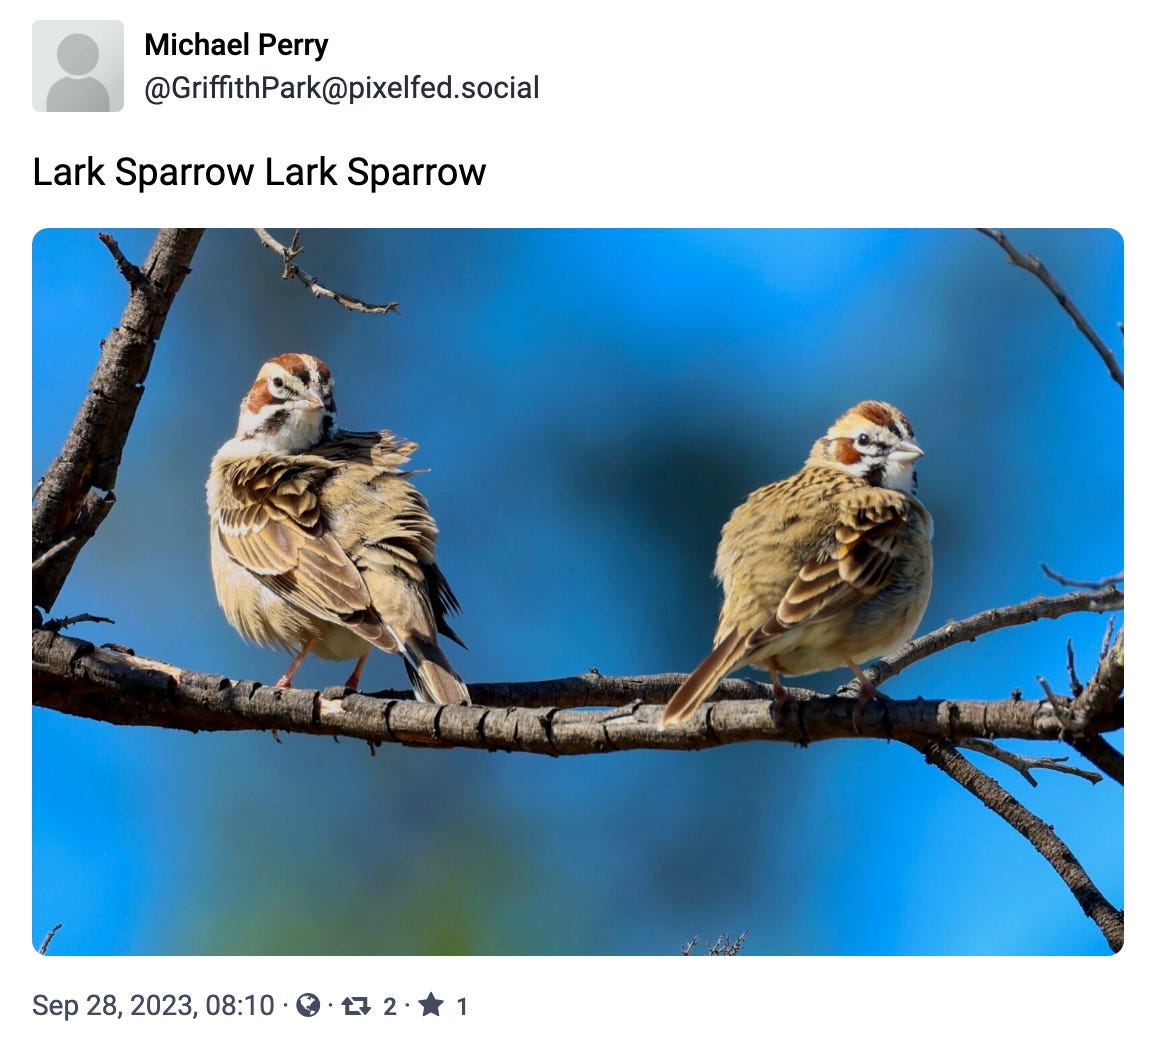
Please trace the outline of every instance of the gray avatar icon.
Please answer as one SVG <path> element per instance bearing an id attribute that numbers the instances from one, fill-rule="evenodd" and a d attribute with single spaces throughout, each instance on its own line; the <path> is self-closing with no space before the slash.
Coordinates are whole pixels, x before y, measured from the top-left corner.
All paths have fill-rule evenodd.
<path id="1" fill-rule="evenodd" d="M 75 33 L 64 37 L 57 49 L 57 59 L 62 70 L 70 75 L 56 81 L 49 91 L 47 99 L 47 110 L 59 112 L 106 112 L 111 108 L 108 90 L 100 80 L 86 75 L 96 68 L 100 57 L 99 47 L 94 39 L 84 33 Z"/>
<path id="2" fill-rule="evenodd" d="M 43 20 L 34 22 L 32 28 L 32 100 L 34 109 L 41 112 L 113 112 L 122 110 L 124 102 L 124 35 L 122 22 L 107 20 Z"/>

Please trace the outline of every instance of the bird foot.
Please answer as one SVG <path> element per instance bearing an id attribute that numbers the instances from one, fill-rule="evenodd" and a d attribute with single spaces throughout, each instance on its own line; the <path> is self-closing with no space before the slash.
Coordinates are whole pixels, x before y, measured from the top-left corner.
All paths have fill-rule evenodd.
<path id="1" fill-rule="evenodd" d="M 850 659 L 845 658 L 845 662 L 851 669 L 860 687 L 860 696 L 852 712 L 852 723 L 857 734 L 863 734 L 860 716 L 870 700 L 874 698 L 881 698 L 873 682 L 865 674 L 862 669 Z"/>
<path id="2" fill-rule="evenodd" d="M 792 700 L 788 690 L 776 680 L 773 684 L 773 716 L 778 719 L 783 716 L 785 710 Z"/>
<path id="3" fill-rule="evenodd" d="M 363 655 L 357 662 L 351 674 L 345 684 L 345 688 L 354 691 L 358 690 L 360 679 L 368 655 Z"/>

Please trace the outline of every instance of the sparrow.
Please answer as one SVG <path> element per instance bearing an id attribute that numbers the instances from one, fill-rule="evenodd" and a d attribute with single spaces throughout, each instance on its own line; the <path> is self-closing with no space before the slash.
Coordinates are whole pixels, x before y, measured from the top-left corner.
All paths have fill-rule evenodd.
<path id="1" fill-rule="evenodd" d="M 439 647 L 437 633 L 463 644 L 444 620 L 448 612 L 459 612 L 458 602 L 434 559 L 438 530 L 424 498 L 410 482 L 405 467 L 416 446 L 387 432 L 351 432 L 334 430 L 336 412 L 330 368 L 314 356 L 289 352 L 266 361 L 241 403 L 237 432 L 212 458 L 207 486 L 212 571 L 217 597 L 228 621 L 245 639 L 295 654 L 276 687 L 288 687 L 308 653 L 330 660 L 358 660 L 346 686 L 355 689 L 372 648 L 401 655 L 418 700 L 442 704 L 470 702 L 467 688 Z"/>
<path id="2" fill-rule="evenodd" d="M 859 713 L 877 692 L 858 664 L 893 650 L 913 635 L 925 612 L 932 584 L 932 518 L 916 497 L 915 463 L 923 454 L 907 417 L 890 404 L 869 400 L 851 407 L 813 446 L 802 470 L 753 492 L 732 514 L 722 531 L 714 571 L 725 596 L 711 652 L 677 689 L 663 712 L 661 724 L 683 723 L 712 694 L 724 676 L 746 666 L 768 669 L 776 702 L 782 706 L 788 695 L 779 679 L 847 666 L 860 682 L 863 691 L 852 716 L 859 731 Z"/>

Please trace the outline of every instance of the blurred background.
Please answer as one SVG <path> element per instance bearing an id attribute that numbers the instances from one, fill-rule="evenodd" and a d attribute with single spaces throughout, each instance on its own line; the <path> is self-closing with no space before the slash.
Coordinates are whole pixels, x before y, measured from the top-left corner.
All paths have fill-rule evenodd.
<path id="1" fill-rule="evenodd" d="M 351 429 L 389 428 L 419 442 L 417 479 L 441 527 L 439 560 L 464 609 L 453 624 L 470 649 L 446 648 L 467 681 L 530 681 L 598 670 L 607 675 L 689 671 L 709 649 L 721 595 L 710 574 L 721 525 L 750 490 L 799 469 L 811 444 L 844 409 L 865 397 L 892 401 L 909 415 L 924 449 L 919 494 L 935 519 L 935 587 L 922 628 L 1060 588 L 1039 565 L 1091 580 L 1122 570 L 1122 393 L 1048 291 L 973 230 L 305 230 L 300 265 L 327 285 L 370 301 L 400 300 L 401 315 L 362 316 L 313 298 L 247 230 L 206 233 L 161 339 L 119 474 L 116 508 L 81 555 L 52 613 L 108 615 L 116 625 L 79 624 L 70 633 L 195 669 L 274 682 L 286 657 L 245 645 L 217 609 L 208 564 L 204 477 L 263 359 L 285 351 L 311 351 L 332 367 L 341 422 Z M 1106 943 L 1057 876 L 1024 839 L 909 747 L 869 740 L 729 746 L 701 753 L 631 753 L 571 758 L 416 750 L 295 735 L 203 734 L 114 726 L 33 710 L 33 944 L 60 922 L 52 954 L 674 954 L 690 939 L 746 934 L 744 952 L 762 954 L 1108 954 Z M 58 453 L 97 361 L 99 342 L 119 320 L 127 288 L 94 230 L 44 230 L 34 239 L 33 483 Z M 1065 641 L 1072 637 L 1083 679 L 1091 673 L 1107 621 L 1088 613 L 993 634 L 921 662 L 884 687 L 894 698 L 1040 698 L 1039 674 L 1067 692 Z M 1035 790 L 1006 766 L 969 754 L 1060 834 L 1110 901 L 1123 907 L 1122 794 L 1118 785 L 1041 772 Z M 1113 230 L 1008 231 L 1018 248 L 1038 254 L 1110 345 L 1121 347 L 1123 242 Z M 377 653 L 367 663 L 363 690 L 408 687 L 399 659 Z M 342 683 L 351 667 L 310 659 L 295 680 L 302 687 Z M 143 262 L 153 231 L 112 230 L 129 259 Z M 1064 747 L 1008 744 L 1015 752 L 1080 757 Z M 831 673 L 799 681 L 832 690 L 850 675 Z"/>

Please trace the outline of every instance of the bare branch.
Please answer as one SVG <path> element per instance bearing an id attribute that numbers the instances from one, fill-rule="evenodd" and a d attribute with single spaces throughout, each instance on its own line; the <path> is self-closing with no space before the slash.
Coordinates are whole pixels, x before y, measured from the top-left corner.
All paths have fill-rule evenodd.
<path id="1" fill-rule="evenodd" d="M 1015 754 L 996 746 L 988 740 L 980 739 L 970 739 L 956 744 L 958 748 L 968 749 L 996 759 L 1020 772 L 1025 779 L 1034 787 L 1039 785 L 1031 773 L 1032 769 L 1046 770 L 1074 775 L 1085 779 L 1095 784 L 1103 779 L 1100 774 L 1064 764 L 1068 760 L 1067 756 L 1030 758 Z"/>
<path id="2" fill-rule="evenodd" d="M 116 263 L 118 270 L 134 291 L 140 291 L 145 294 L 149 294 L 151 290 L 147 278 L 140 268 L 126 258 L 122 252 L 117 242 L 110 234 L 98 233 L 97 237 L 106 247 L 112 255 Z"/>
<path id="3" fill-rule="evenodd" d="M 1103 589 L 1119 585 L 1124 581 L 1124 571 L 1095 581 L 1074 580 L 1054 571 L 1047 564 L 1042 562 L 1040 566 L 1045 575 L 1062 585 L 1074 588 L 1085 589 Z"/>
<path id="4" fill-rule="evenodd" d="M 43 624 L 43 628 L 50 631 L 57 632 L 76 624 L 85 622 L 114 624 L 114 620 L 106 617 L 93 615 L 88 613 L 82 613 L 77 615 L 49 620 Z"/>
<path id="5" fill-rule="evenodd" d="M 104 341 L 90 387 L 59 455 L 47 470 L 37 490 L 32 514 L 33 562 L 33 603 L 49 611 L 80 551 L 114 504 L 113 490 L 122 453 L 142 394 L 152 355 L 172 303 L 184 279 L 203 230 L 160 229 L 143 266 L 125 273 L 133 287 L 119 324 Z M 120 265 L 119 249 L 110 237 L 103 238 Z"/>
<path id="6" fill-rule="evenodd" d="M 1056 717 L 1069 734 L 1074 735 L 1084 734 L 1088 726 L 1076 718 L 1073 713 L 1070 698 L 1066 703 L 1062 696 L 1057 695 L 1044 676 L 1039 675 L 1035 678 L 1040 685 L 1053 712 Z"/>
<path id="7" fill-rule="evenodd" d="M 1115 642 L 1103 657 L 1095 673 L 1082 692 L 1072 703 L 1072 712 L 1078 720 L 1089 723 L 1106 711 L 1118 700 L 1123 691 L 1124 679 L 1124 631 L 1122 627 L 1116 637 Z"/>
<path id="8" fill-rule="evenodd" d="M 58 923 L 50 930 L 42 941 L 39 948 L 38 952 L 42 955 L 46 954 L 48 948 L 55 935 L 62 927 L 62 923 Z"/>
<path id="9" fill-rule="evenodd" d="M 872 667 L 865 671 L 870 680 L 877 686 L 916 662 L 947 648 L 996 630 L 1037 621 L 1042 618 L 1056 619 L 1070 613 L 1083 611 L 1102 612 L 1118 610 L 1123 607 L 1123 592 L 1113 588 L 1105 591 L 1066 594 L 1050 597 L 1040 596 L 1018 604 L 988 610 L 959 621 L 950 622 L 905 644 L 890 655 L 873 663 Z"/>
<path id="10" fill-rule="evenodd" d="M 286 247 L 273 238 L 267 231 L 256 227 L 255 232 L 264 246 L 280 256 L 284 264 L 283 279 L 298 279 L 307 286 L 314 296 L 331 299 L 347 310 L 368 314 L 381 315 L 399 311 L 399 302 L 392 302 L 381 305 L 374 305 L 352 296 L 333 290 L 321 285 L 318 280 L 296 266 L 294 260 L 302 251 L 299 240 L 299 229 L 295 232 L 291 245 Z"/>
<path id="11" fill-rule="evenodd" d="M 1108 620 L 1104 636 L 1102 640 L 1098 659 L 1102 661 L 1107 654 L 1111 646 L 1115 627 L 1116 615 L 1111 615 Z"/>
<path id="12" fill-rule="evenodd" d="M 51 547 L 33 561 L 31 570 L 34 575 L 43 569 L 54 557 L 68 549 L 79 540 L 77 533 L 72 533 Z"/>
<path id="13" fill-rule="evenodd" d="M 708 945 L 708 956 L 734 956 L 738 954 L 743 946 L 749 930 L 745 929 L 734 941 L 727 932 Z"/>
<path id="14" fill-rule="evenodd" d="M 116 724 L 147 725 L 194 731 L 270 730 L 358 738 L 377 746 L 386 743 L 526 752 L 554 756 L 602 753 L 632 749 L 691 750 L 755 740 L 806 744 L 833 738 L 895 739 L 916 744 L 926 739 L 1009 738 L 1055 740 L 1066 730 L 1046 702 L 917 699 L 870 704 L 861 717 L 859 732 L 853 722 L 854 697 L 792 689 L 783 713 L 774 710 L 770 685 L 734 678 L 722 682 L 716 702 L 706 703 L 691 720 L 676 726 L 661 726 L 662 706 L 685 678 L 682 674 L 613 678 L 594 673 L 552 681 L 469 685 L 473 706 L 437 706 L 411 701 L 412 692 L 384 692 L 371 696 L 332 687 L 323 691 L 274 688 L 185 669 L 49 631 L 33 629 L 33 703 L 38 706 Z M 1100 731 L 1123 725 L 1123 704 L 1120 700 L 1096 726 Z"/>
<path id="15" fill-rule="evenodd" d="M 1112 906 L 1091 880 L 1071 851 L 1050 826 L 1033 814 L 993 779 L 978 769 L 950 745 L 936 741 L 927 741 L 916 746 L 928 761 L 964 787 L 1026 838 L 1052 866 L 1067 885 L 1087 916 L 1096 923 L 1113 951 L 1119 951 L 1124 941 L 1124 913 Z"/>
<path id="16" fill-rule="evenodd" d="M 708 956 L 736 956 L 741 950 L 749 930 L 742 932 L 734 941 L 729 933 L 725 933 L 706 945 Z M 694 935 L 690 941 L 682 946 L 680 951 L 682 956 L 690 956 L 700 941 L 700 935 Z"/>
<path id="17" fill-rule="evenodd" d="M 1006 253 L 1011 262 L 1035 276 L 1046 286 L 1100 356 L 1113 379 L 1124 388 L 1124 375 L 1113 353 L 1104 343 L 1074 303 L 1048 271 L 1042 262 L 1033 255 L 1021 253 L 1000 230 L 980 228 L 980 232 L 997 242 Z"/>
<path id="18" fill-rule="evenodd" d="M 1074 737 L 1066 741 L 1080 754 L 1089 760 L 1120 785 L 1124 785 L 1124 755 L 1098 734 L 1082 737 Z"/>
<path id="19" fill-rule="evenodd" d="M 1069 678 L 1069 685 L 1071 693 L 1074 698 L 1080 695 L 1083 690 L 1083 686 L 1078 677 L 1075 664 L 1075 657 L 1071 636 L 1066 641 L 1067 670 Z"/>

